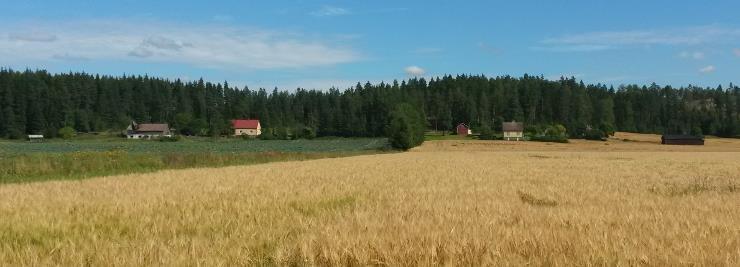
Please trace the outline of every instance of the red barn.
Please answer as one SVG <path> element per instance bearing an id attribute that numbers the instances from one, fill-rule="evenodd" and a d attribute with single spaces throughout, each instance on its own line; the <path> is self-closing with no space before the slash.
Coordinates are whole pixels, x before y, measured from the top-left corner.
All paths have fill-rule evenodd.
<path id="1" fill-rule="evenodd" d="M 469 126 L 464 123 L 461 123 L 457 125 L 456 130 L 457 134 L 464 137 L 472 133 Z"/>

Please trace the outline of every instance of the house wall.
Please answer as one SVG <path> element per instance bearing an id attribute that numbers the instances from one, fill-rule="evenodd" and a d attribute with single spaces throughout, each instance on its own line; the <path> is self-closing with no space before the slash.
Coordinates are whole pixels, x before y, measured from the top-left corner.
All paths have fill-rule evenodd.
<path id="1" fill-rule="evenodd" d="M 234 135 L 237 136 L 245 135 L 252 136 L 256 136 L 261 135 L 261 129 L 235 129 L 235 131 Z"/>
<path id="2" fill-rule="evenodd" d="M 503 136 L 505 140 L 510 140 L 514 139 L 515 140 L 519 140 L 523 139 L 523 132 L 514 132 L 506 131 L 505 133 L 504 131 L 504 136 Z"/>
<path id="3" fill-rule="evenodd" d="M 523 136 L 523 132 L 504 132 L 504 137 L 518 138 L 522 138 Z"/>
<path id="4" fill-rule="evenodd" d="M 148 132 L 144 133 L 128 133 L 127 136 L 128 139 L 150 139 L 162 137 L 172 137 L 172 135 L 168 133 L 156 132 Z"/>

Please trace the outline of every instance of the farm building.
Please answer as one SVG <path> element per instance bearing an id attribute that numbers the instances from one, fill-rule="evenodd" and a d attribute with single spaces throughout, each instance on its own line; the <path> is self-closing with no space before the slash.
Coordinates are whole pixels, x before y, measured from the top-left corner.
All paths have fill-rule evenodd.
<path id="1" fill-rule="evenodd" d="M 170 128 L 168 124 L 164 123 L 137 124 L 137 123 L 132 121 L 132 122 L 128 127 L 126 131 L 126 135 L 128 139 L 148 139 L 164 137 L 172 137 L 172 133 Z"/>
<path id="2" fill-rule="evenodd" d="M 465 123 L 461 123 L 457 125 L 456 130 L 457 134 L 461 136 L 466 136 L 472 134 L 470 127 L 466 124 Z"/>
<path id="3" fill-rule="evenodd" d="M 666 145 L 704 145 L 704 138 L 700 136 L 686 135 L 663 135 L 661 138 L 661 144 Z"/>
<path id="4" fill-rule="evenodd" d="M 259 120 L 251 119 L 237 119 L 232 121 L 232 127 L 234 130 L 234 136 L 240 136 L 244 135 L 251 136 L 259 136 L 261 133 L 261 126 Z"/>
<path id="5" fill-rule="evenodd" d="M 27 137 L 29 142 L 43 142 L 44 140 L 44 136 L 42 135 L 28 135 Z"/>
<path id="6" fill-rule="evenodd" d="M 523 140 L 524 135 L 523 137 L 524 126 L 522 122 L 519 122 L 514 121 L 510 122 L 503 122 L 502 125 L 503 136 L 504 140 L 511 141 L 509 140 L 514 140 L 518 141 Z"/>

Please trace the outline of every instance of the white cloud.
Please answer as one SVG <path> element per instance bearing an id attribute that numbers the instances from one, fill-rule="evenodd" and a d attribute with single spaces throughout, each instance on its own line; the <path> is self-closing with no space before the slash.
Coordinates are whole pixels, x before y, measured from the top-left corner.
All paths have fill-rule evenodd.
<path id="1" fill-rule="evenodd" d="M 704 73 L 711 73 L 715 71 L 716 71 L 716 67 L 712 65 L 709 65 L 707 66 L 700 69 L 699 68 L 699 72 Z"/>
<path id="2" fill-rule="evenodd" d="M 331 65 L 357 61 L 362 57 L 353 49 L 337 44 L 332 44 L 317 36 L 309 36 L 298 33 L 293 33 L 250 28 L 241 28 L 209 25 L 203 26 L 179 24 L 175 25 L 152 21 L 134 23 L 119 21 L 82 21 L 62 23 L 41 23 L 34 26 L 14 25 L 0 25 L 0 36 L 9 32 L 35 32 L 33 35 L 8 34 L 13 38 L 0 39 L 0 56 L 6 64 L 15 63 L 25 65 L 53 59 L 61 59 L 66 55 L 93 60 L 121 60 L 184 64 L 199 67 L 233 69 L 257 69 L 296 68 Z M 18 45 L 17 41 L 25 41 L 24 45 Z"/>
<path id="3" fill-rule="evenodd" d="M 571 51 L 592 51 L 597 50 L 592 48 L 608 49 L 629 46 L 660 45 L 697 45 L 710 43 L 733 42 L 740 39 L 740 28 L 730 28 L 711 25 L 713 26 L 704 26 L 668 29 L 652 30 L 616 31 L 588 32 L 584 33 L 564 35 L 556 37 L 544 39 L 540 43 L 549 47 L 565 47 L 560 50 L 568 50 L 564 48 L 572 47 Z"/>
<path id="4" fill-rule="evenodd" d="M 404 69 L 404 70 L 407 75 L 416 77 L 421 76 L 423 76 L 426 72 L 426 70 L 420 67 L 416 66 L 409 66 Z"/>
<path id="5" fill-rule="evenodd" d="M 344 8 L 332 6 L 324 6 L 318 10 L 311 12 L 311 15 L 319 17 L 330 16 L 338 16 L 351 14 L 350 10 Z"/>
<path id="6" fill-rule="evenodd" d="M 697 51 L 698 52 L 694 52 L 682 51 L 679 55 L 679 57 L 684 58 L 689 58 L 697 60 L 700 60 L 705 58 L 705 53 Z"/>

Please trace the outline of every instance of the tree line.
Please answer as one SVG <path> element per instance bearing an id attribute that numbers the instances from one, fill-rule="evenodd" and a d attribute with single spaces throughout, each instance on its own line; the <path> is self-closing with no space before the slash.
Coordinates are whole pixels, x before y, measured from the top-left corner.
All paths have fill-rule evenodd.
<path id="1" fill-rule="evenodd" d="M 240 88 L 224 83 L 172 80 L 143 76 L 104 76 L 81 73 L 51 74 L 42 70 L 15 71 L 3 68 L 0 72 L 0 138 L 22 138 L 27 134 L 43 134 L 49 137 L 57 137 L 61 128 L 70 127 L 79 132 L 121 131 L 131 122 L 169 122 L 179 133 L 187 135 L 225 135 L 231 132 L 229 121 L 236 118 L 259 118 L 267 135 L 297 137 L 302 134 L 316 136 L 367 137 L 389 136 L 389 129 L 406 129 L 398 124 L 408 122 L 411 129 L 450 131 L 459 123 L 467 123 L 474 129 L 479 127 L 500 130 L 502 121 L 524 121 L 528 132 L 536 133 L 555 124 L 564 125 L 570 137 L 581 137 L 593 128 L 605 132 L 622 131 L 646 133 L 696 134 L 734 136 L 740 135 L 740 88 L 731 84 L 727 87 L 707 88 L 692 86 L 677 88 L 655 85 L 623 85 L 615 88 L 601 84 L 586 84 L 571 77 L 553 81 L 537 76 L 525 75 L 521 77 L 470 75 L 445 76 L 430 79 L 416 78 L 400 81 L 358 84 L 348 89 L 308 90 L 299 88 L 293 91 Z"/>

